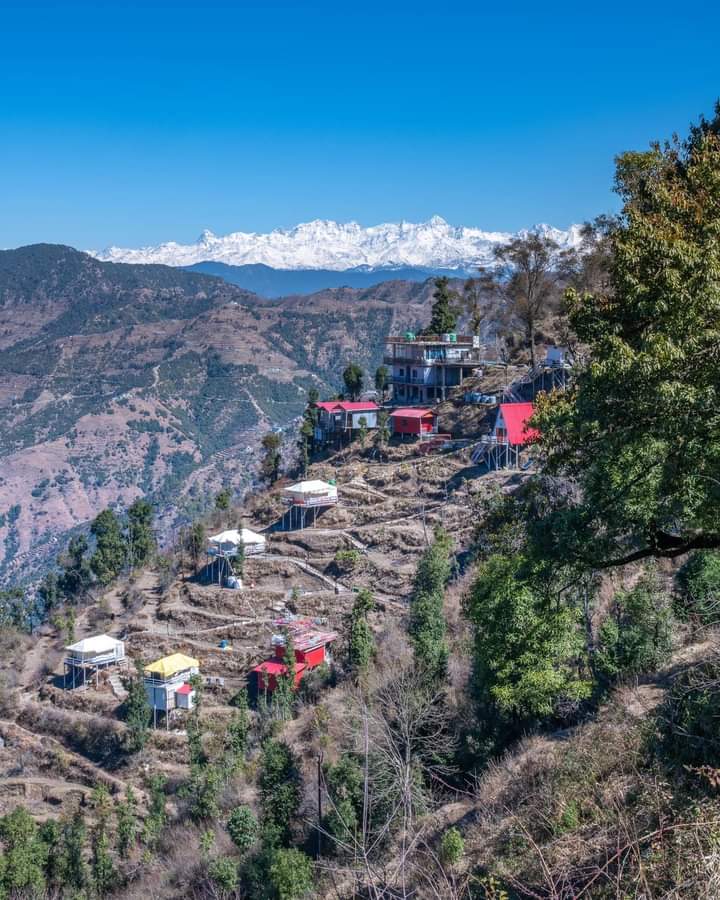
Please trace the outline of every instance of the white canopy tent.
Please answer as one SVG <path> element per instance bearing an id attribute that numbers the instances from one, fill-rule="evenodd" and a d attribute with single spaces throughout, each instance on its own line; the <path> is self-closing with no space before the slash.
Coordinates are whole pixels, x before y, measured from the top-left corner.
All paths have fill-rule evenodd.
<path id="1" fill-rule="evenodd" d="M 312 521 L 315 525 L 316 509 L 336 505 L 338 501 L 337 485 L 319 480 L 300 481 L 284 489 L 283 498 L 289 507 L 287 514 L 283 518 L 283 525 L 287 517 L 290 528 L 294 523 L 296 527 L 305 528 L 307 509 L 313 509 Z"/>
<path id="2" fill-rule="evenodd" d="M 243 544 L 245 554 L 262 553 L 266 548 L 266 540 L 264 536 L 245 528 L 240 529 L 226 530 L 209 538 L 209 555 L 221 555 L 232 556 L 236 555 L 240 544 Z"/>
<path id="3" fill-rule="evenodd" d="M 72 674 L 72 686 L 75 687 L 79 677 L 80 683 L 83 687 L 87 681 L 88 669 L 91 676 L 95 675 L 96 685 L 99 681 L 99 669 L 115 665 L 121 665 L 125 663 L 125 649 L 124 642 L 103 634 L 83 639 L 65 648 L 66 655 L 64 661 L 64 682 L 67 687 L 68 674 Z"/>

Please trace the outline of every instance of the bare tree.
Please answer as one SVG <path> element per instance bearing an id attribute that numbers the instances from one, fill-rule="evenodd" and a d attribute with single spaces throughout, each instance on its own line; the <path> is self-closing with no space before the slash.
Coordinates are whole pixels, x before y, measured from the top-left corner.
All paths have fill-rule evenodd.
<path id="1" fill-rule="evenodd" d="M 536 365 L 535 348 L 535 335 L 537 324 L 553 298 L 557 296 L 557 285 L 561 275 L 561 250 L 556 242 L 537 232 L 530 232 L 525 236 L 516 238 L 506 244 L 495 247 L 495 257 L 502 266 L 500 277 L 496 281 L 497 288 L 505 298 L 514 314 L 522 323 L 530 350 L 532 367 Z"/>
<path id="2" fill-rule="evenodd" d="M 413 896 L 419 879 L 420 849 L 427 853 L 427 824 L 423 816 L 432 808 L 436 785 L 443 787 L 450 770 L 447 761 L 455 748 L 456 740 L 450 727 L 450 714 L 445 694 L 427 692 L 413 667 L 406 667 L 389 680 L 365 694 L 359 692 L 355 695 L 352 734 L 355 743 L 354 754 L 360 761 L 363 773 L 363 797 L 361 814 L 357 823 L 343 820 L 343 810 L 324 784 L 327 807 L 344 826 L 339 833 L 331 833 L 319 825 L 321 832 L 340 854 L 342 861 L 320 863 L 330 871 L 340 894 L 337 879 L 342 878 L 344 888 L 352 886 L 373 900 L 399 900 Z"/>

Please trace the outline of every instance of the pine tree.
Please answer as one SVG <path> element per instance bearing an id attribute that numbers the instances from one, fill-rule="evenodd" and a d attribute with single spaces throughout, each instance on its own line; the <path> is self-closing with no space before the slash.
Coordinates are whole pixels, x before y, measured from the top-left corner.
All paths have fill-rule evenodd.
<path id="1" fill-rule="evenodd" d="M 357 594 L 351 611 L 348 638 L 348 656 L 351 668 L 355 674 L 362 675 L 366 670 L 375 650 L 374 636 L 367 619 L 375 604 L 371 592 L 363 587 Z"/>
<path id="2" fill-rule="evenodd" d="M 0 819 L 0 836 L 5 846 L 5 852 L 0 857 L 0 896 L 17 897 L 30 897 L 42 895 L 45 888 L 45 867 L 47 859 L 47 847 L 41 838 L 36 824 L 28 812 L 22 807 L 16 807 L 13 811 Z"/>
<path id="3" fill-rule="evenodd" d="M 380 365 L 376 370 L 374 380 L 375 388 L 378 393 L 381 404 L 383 401 L 384 403 L 386 391 L 389 383 L 389 369 L 384 365 Z"/>
<path id="4" fill-rule="evenodd" d="M 344 370 L 342 376 L 345 389 L 351 400 L 357 400 L 362 392 L 364 380 L 363 371 L 359 365 L 353 362 L 348 365 Z"/>
<path id="5" fill-rule="evenodd" d="M 261 464 L 261 474 L 265 480 L 272 484 L 278 480 L 280 471 L 281 461 L 281 436 L 275 432 L 270 432 L 264 436 L 261 443 L 264 451 L 264 455 Z"/>
<path id="6" fill-rule="evenodd" d="M 96 537 L 96 548 L 90 560 L 90 567 L 102 585 L 106 585 L 113 581 L 120 573 L 127 557 L 127 543 L 123 535 L 119 519 L 111 509 L 106 509 L 98 515 L 91 525 L 91 533 Z"/>
<path id="7" fill-rule="evenodd" d="M 128 510 L 128 517 L 127 540 L 131 566 L 141 566 L 146 564 L 150 559 L 156 547 L 155 537 L 152 526 L 153 512 L 151 504 L 144 499 L 137 499 Z"/>
<path id="8" fill-rule="evenodd" d="M 446 638 L 446 624 L 444 614 L 444 592 L 451 573 L 451 538 L 441 527 L 435 530 L 434 540 L 421 557 L 417 568 L 410 608 L 409 634 L 414 647 L 416 666 L 427 678 L 430 684 L 436 686 L 444 680 L 447 668 L 448 648 Z"/>
<path id="9" fill-rule="evenodd" d="M 137 671 L 135 677 L 130 681 L 127 698 L 125 702 L 125 718 L 128 730 L 125 744 L 126 750 L 130 753 L 137 753 L 143 749 L 147 741 L 151 710 L 144 685 L 142 664 L 137 660 L 136 665 Z"/>
<path id="10" fill-rule="evenodd" d="M 118 803 L 116 810 L 116 845 L 118 853 L 123 859 L 127 858 L 135 843 L 138 829 L 137 808 L 137 801 L 131 786 L 128 785 L 126 789 L 125 800 Z"/>
<path id="11" fill-rule="evenodd" d="M 457 316 L 453 303 L 457 298 L 457 294 L 449 288 L 449 280 L 445 275 L 435 279 L 435 290 L 433 294 L 434 302 L 432 306 L 431 321 L 423 333 L 430 335 L 438 335 L 455 331 Z"/>

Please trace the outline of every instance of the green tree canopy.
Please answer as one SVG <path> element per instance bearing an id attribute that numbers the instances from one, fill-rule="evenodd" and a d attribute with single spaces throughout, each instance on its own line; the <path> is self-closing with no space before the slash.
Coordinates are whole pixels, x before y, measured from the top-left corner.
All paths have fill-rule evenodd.
<path id="1" fill-rule="evenodd" d="M 120 573 L 127 558 L 127 544 L 118 516 L 110 509 L 106 509 L 97 516 L 91 526 L 91 533 L 96 537 L 96 548 L 90 560 L 90 567 L 100 583 L 105 586 L 115 579 Z"/>
<path id="2" fill-rule="evenodd" d="M 128 523 L 127 532 L 131 563 L 136 566 L 141 566 L 147 563 L 151 558 L 156 546 L 155 537 L 153 530 L 153 510 L 151 504 L 143 499 L 137 499 L 128 510 Z"/>
<path id="3" fill-rule="evenodd" d="M 716 132 L 720 116 L 712 123 L 701 123 L 687 139 L 618 157 L 616 184 L 624 203 L 620 225 L 611 234 L 614 257 L 608 291 L 592 294 L 569 293 L 570 320 L 579 338 L 590 346 L 591 360 L 580 374 L 574 392 L 546 400 L 536 418 L 549 471 L 572 479 L 579 488 L 561 511 L 575 536 L 568 546 L 555 548 L 598 568 L 651 557 L 675 557 L 694 549 L 720 548 L 720 368 L 718 358 L 720 299 L 720 142 Z"/>
<path id="4" fill-rule="evenodd" d="M 281 449 L 282 439 L 280 434 L 276 432 L 270 432 L 264 436 L 262 440 L 263 456 L 261 463 L 261 473 L 264 479 L 272 484 L 278 480 L 280 472 L 281 458 Z"/>
<path id="5" fill-rule="evenodd" d="M 356 363 L 352 362 L 344 369 L 342 376 L 346 392 L 352 400 L 357 400 L 362 392 L 364 381 L 364 376 L 362 368 Z"/>

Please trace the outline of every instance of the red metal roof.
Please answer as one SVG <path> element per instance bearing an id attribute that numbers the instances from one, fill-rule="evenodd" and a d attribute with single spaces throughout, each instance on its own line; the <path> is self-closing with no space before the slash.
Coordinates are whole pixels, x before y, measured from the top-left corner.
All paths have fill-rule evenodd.
<path id="1" fill-rule="evenodd" d="M 423 418 L 427 416 L 435 416 L 435 413 L 429 409 L 407 408 L 403 408 L 393 411 L 390 415 L 390 417 L 416 418 Z"/>
<path id="2" fill-rule="evenodd" d="M 260 673 L 265 673 L 271 675 L 281 676 L 287 673 L 287 668 L 286 664 L 275 660 L 267 660 L 254 667 L 252 671 Z M 306 667 L 306 663 L 295 663 L 296 674 L 302 672 Z"/>
<path id="3" fill-rule="evenodd" d="M 179 688 L 175 692 L 176 694 L 189 695 L 193 690 L 192 686 L 186 682 Z"/>
<path id="4" fill-rule="evenodd" d="M 314 623 L 312 619 L 284 617 L 273 620 L 273 624 L 276 628 L 290 631 L 295 649 L 303 651 L 307 651 L 330 643 L 338 638 L 338 633 L 321 629 Z M 283 634 L 275 634 L 272 641 L 273 645 L 278 644 L 284 644 Z"/>
<path id="5" fill-rule="evenodd" d="M 342 411 L 347 412 L 370 411 L 379 410 L 379 406 L 375 403 L 371 401 L 354 402 L 342 401 L 323 401 L 315 404 L 315 406 L 328 412 Z"/>
<path id="6" fill-rule="evenodd" d="M 499 408 L 507 431 L 509 444 L 523 445 L 539 437 L 540 433 L 536 428 L 527 428 L 527 423 L 534 413 L 534 403 L 518 403 L 500 404 Z"/>

